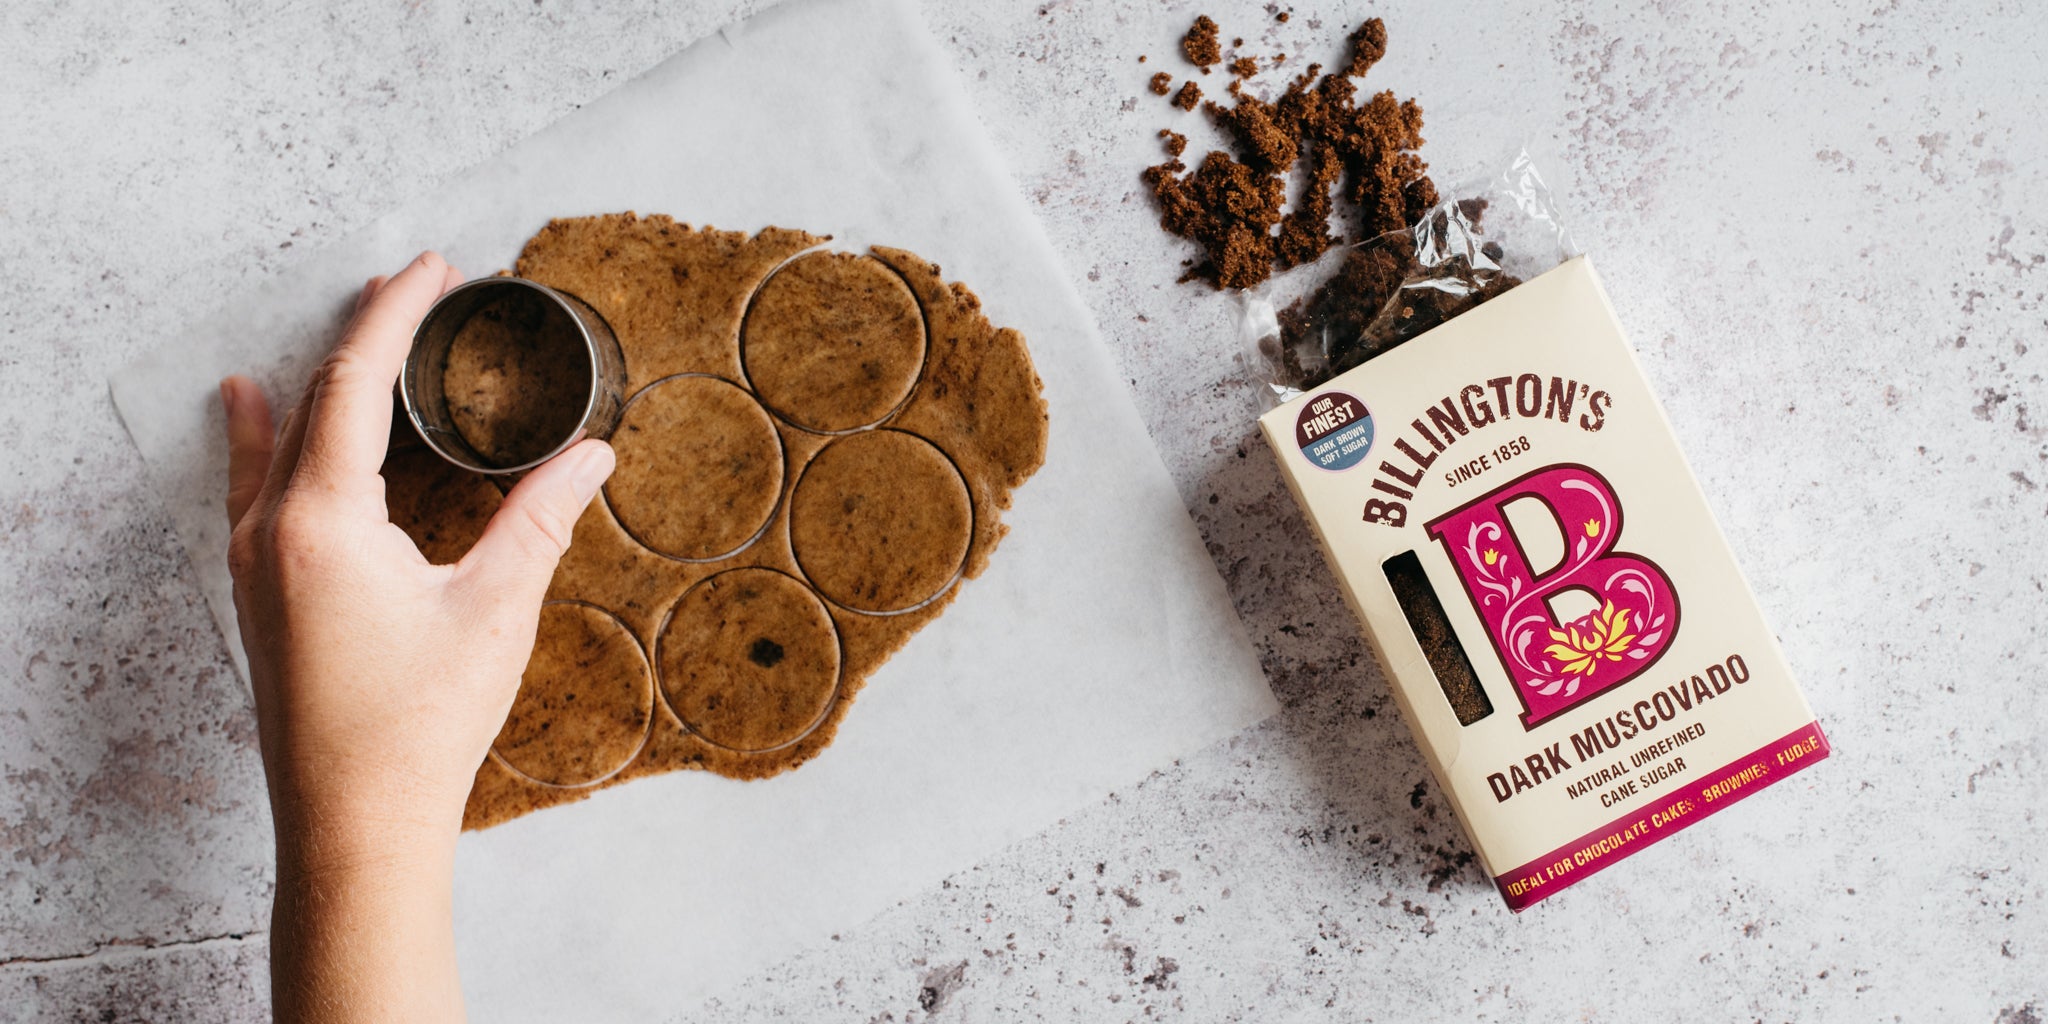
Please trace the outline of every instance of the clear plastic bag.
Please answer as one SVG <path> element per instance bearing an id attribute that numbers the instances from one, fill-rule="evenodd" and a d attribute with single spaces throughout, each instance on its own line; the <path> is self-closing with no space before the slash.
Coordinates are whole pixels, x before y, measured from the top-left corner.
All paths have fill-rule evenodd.
<path id="1" fill-rule="evenodd" d="M 1414 226 L 1331 251 L 1316 262 L 1279 276 L 1245 300 L 1243 323 L 1265 407 L 1280 404 L 1580 253 L 1554 205 L 1552 193 L 1526 148 L 1519 148 L 1496 172 L 1453 189 Z"/>

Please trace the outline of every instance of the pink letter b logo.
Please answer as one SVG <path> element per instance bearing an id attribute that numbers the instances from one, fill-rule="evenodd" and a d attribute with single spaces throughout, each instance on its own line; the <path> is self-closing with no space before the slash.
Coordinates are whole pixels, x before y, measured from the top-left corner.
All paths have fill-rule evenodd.
<path id="1" fill-rule="evenodd" d="M 1443 544 L 1523 704 L 1525 729 L 1643 673 L 1671 644 L 1678 622 L 1678 602 L 1668 577 L 1653 561 L 1615 549 L 1622 527 L 1621 507 L 1608 481 L 1586 466 L 1560 465 L 1535 471 L 1427 524 L 1429 535 Z M 1563 527 L 1564 558 L 1556 567 L 1537 577 L 1503 509 L 1524 496 L 1543 502 Z M 1595 609 L 1569 622 L 1559 622 L 1549 600 L 1567 590 L 1581 590 L 1592 597 Z"/>

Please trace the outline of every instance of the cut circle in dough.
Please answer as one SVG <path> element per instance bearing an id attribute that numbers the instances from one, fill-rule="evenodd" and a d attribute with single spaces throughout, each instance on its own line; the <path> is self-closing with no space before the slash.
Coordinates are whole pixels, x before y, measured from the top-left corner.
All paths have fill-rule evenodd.
<path id="1" fill-rule="evenodd" d="M 829 433 L 844 432 L 879 423 L 902 404 L 917 383 L 926 354 L 926 329 L 917 299 L 896 273 L 871 256 L 819 251 L 795 259 L 772 275 L 753 298 L 742 329 L 742 356 L 748 378 L 762 400 L 782 418 L 806 430 Z"/>
<path id="2" fill-rule="evenodd" d="M 656 650 L 662 691 L 671 711 L 687 730 L 718 746 L 744 752 L 771 751 L 802 739 L 822 721 L 837 695 L 841 661 L 839 637 L 825 604 L 803 582 L 773 569 L 750 567 L 731 570 L 703 580 L 683 595 L 662 627 Z"/>
<path id="3" fill-rule="evenodd" d="M 601 609 L 576 602 L 550 602 L 541 609 L 536 641 L 511 712 L 491 748 L 502 761 L 522 775 L 550 786 L 577 787 L 599 782 L 620 770 L 638 753 L 646 735 L 653 708 L 653 683 L 650 667 L 640 645 L 620 621 Z"/>
<path id="4" fill-rule="evenodd" d="M 991 323 L 975 293 L 912 252 L 878 246 L 862 256 L 814 254 L 827 237 L 775 227 L 750 235 L 627 213 L 553 220 L 521 250 L 517 274 L 589 301 L 615 333 L 626 362 L 628 407 L 610 440 L 619 457 L 615 475 L 574 526 L 576 541 L 554 574 L 527 687 L 477 778 L 463 815 L 464 828 L 485 828 L 637 778 L 690 769 L 741 780 L 772 777 L 816 758 L 865 684 L 989 559 L 1004 535 L 1000 513 L 1045 459 L 1048 421 L 1042 385 L 1021 334 Z M 463 473 L 419 444 L 403 414 L 383 471 L 389 515 L 435 564 L 456 561 L 477 540 L 512 480 Z M 521 381 L 558 376 L 523 361 L 477 381 L 488 401 L 515 398 Z M 549 679 L 615 695 L 616 718 L 583 719 L 584 693 L 548 704 Z M 564 754 L 553 734 L 580 728 L 591 732 Z M 596 633 L 588 668 L 571 666 Z"/>
<path id="5" fill-rule="evenodd" d="M 443 386 L 450 418 L 462 438 L 492 467 L 513 467 L 536 461 L 566 442 L 576 433 L 591 391 L 590 351 L 582 344 L 575 321 L 559 303 L 535 290 L 520 288 L 490 299 L 460 326 L 446 353 Z"/>
<path id="6" fill-rule="evenodd" d="M 974 514 L 969 490 L 952 460 L 925 439 L 898 430 L 876 430 L 836 439 L 811 460 L 793 491 L 790 513 L 791 538 L 798 563 L 809 580 L 832 602 L 856 611 L 884 613 L 910 609 L 938 595 L 957 578 L 972 539 Z"/>
<path id="7" fill-rule="evenodd" d="M 610 441 L 617 455 L 616 469 L 605 486 L 606 498 L 619 522 L 638 542 L 659 553 L 683 560 L 702 561 L 727 556 L 750 544 L 775 513 L 783 482 L 783 450 L 772 419 L 749 392 L 721 378 L 687 374 L 652 383 L 630 401 Z"/>

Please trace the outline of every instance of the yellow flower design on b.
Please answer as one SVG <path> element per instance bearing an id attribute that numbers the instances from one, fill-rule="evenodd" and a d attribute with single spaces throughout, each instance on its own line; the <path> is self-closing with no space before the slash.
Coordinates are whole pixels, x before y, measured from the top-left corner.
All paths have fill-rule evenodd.
<path id="1" fill-rule="evenodd" d="M 1595 538 L 1599 535 L 1601 528 L 1601 522 L 1597 519 L 1589 519 L 1584 525 L 1584 529 L 1588 538 Z"/>
<path id="2" fill-rule="evenodd" d="M 1498 551 L 1495 549 L 1489 549 L 1483 554 L 1484 563 L 1488 566 L 1494 566 L 1498 560 Z"/>
<path id="3" fill-rule="evenodd" d="M 1603 662 L 1621 660 L 1635 639 L 1635 634 L 1630 632 L 1629 613 L 1608 601 L 1600 611 L 1562 629 L 1551 629 L 1548 633 L 1554 642 L 1545 649 L 1545 654 L 1558 663 L 1562 672 L 1590 677 Z"/>

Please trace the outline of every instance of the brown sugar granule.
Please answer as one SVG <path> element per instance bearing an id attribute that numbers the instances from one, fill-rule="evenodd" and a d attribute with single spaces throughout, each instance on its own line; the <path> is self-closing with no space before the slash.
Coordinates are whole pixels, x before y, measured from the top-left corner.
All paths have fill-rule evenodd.
<path id="1" fill-rule="evenodd" d="M 1169 129 L 1161 129 L 1158 136 L 1165 140 L 1165 148 L 1170 156 L 1177 157 L 1181 156 L 1185 151 L 1187 141 L 1185 136 Z"/>
<path id="2" fill-rule="evenodd" d="M 1157 72 L 1151 78 L 1149 84 L 1150 91 L 1157 95 L 1164 96 L 1169 93 L 1172 77 L 1168 72 Z"/>
<path id="3" fill-rule="evenodd" d="M 1194 240 L 1207 251 L 1208 259 L 1192 267 L 1184 278 L 1200 277 L 1218 282 L 1220 287 L 1246 287 L 1269 275 L 1275 239 L 1261 227 L 1278 221 L 1285 196 L 1283 179 L 1256 170 L 1219 151 L 1211 151 L 1193 173 L 1182 178 L 1177 173 L 1185 167 L 1177 158 L 1146 170 L 1145 179 L 1162 206 L 1162 223 L 1176 234 Z"/>
<path id="4" fill-rule="evenodd" d="M 1386 30 L 1381 19 L 1375 18 L 1368 20 L 1352 33 L 1349 39 L 1352 49 L 1351 60 L 1344 74 L 1349 77 L 1362 77 L 1385 55 L 1387 42 Z"/>
<path id="5" fill-rule="evenodd" d="M 1184 83 L 1171 102 L 1176 106 L 1185 111 L 1193 111 L 1202 100 L 1202 90 L 1191 80 Z"/>
<path id="6" fill-rule="evenodd" d="M 1141 55 L 1136 59 L 1140 63 L 1145 63 L 1148 59 L 1146 55 Z"/>
<path id="7" fill-rule="evenodd" d="M 1184 54 L 1190 62 L 1202 68 L 1206 74 L 1210 66 L 1218 62 L 1221 58 L 1217 24 L 1206 14 L 1197 17 L 1183 40 L 1182 46 Z"/>
<path id="8" fill-rule="evenodd" d="M 1234 39 L 1231 47 L 1236 48 L 1244 46 L 1244 39 L 1240 37 Z"/>
<path id="9" fill-rule="evenodd" d="M 1282 267 L 1294 267 L 1310 262 L 1341 241 L 1329 231 L 1329 219 L 1334 205 L 1332 190 L 1342 173 L 1342 163 L 1334 149 L 1323 147 L 1316 150 L 1302 190 L 1294 206 L 1281 219 L 1275 249 L 1276 263 Z"/>
<path id="10" fill-rule="evenodd" d="M 1212 120 L 1230 136 L 1241 159 L 1262 171 L 1281 175 L 1295 163 L 1302 143 L 1302 124 L 1286 118 L 1284 112 L 1255 98 L 1238 94 L 1235 107 L 1224 108 L 1214 103 L 1209 104 L 1206 109 Z"/>
<path id="11" fill-rule="evenodd" d="M 1289 12 L 1281 11 L 1276 14 L 1276 19 L 1278 22 L 1285 23 L 1289 21 L 1291 16 Z"/>
<path id="12" fill-rule="evenodd" d="M 1321 65 L 1311 64 L 1272 102 L 1248 94 L 1233 81 L 1231 107 L 1210 101 L 1203 109 L 1229 139 L 1232 152 L 1211 154 L 1191 176 L 1178 159 L 1146 170 L 1145 178 L 1160 203 L 1162 228 L 1197 242 L 1205 250 L 1186 275 L 1226 289 L 1257 286 L 1274 272 L 1309 262 L 1347 238 L 1356 242 L 1408 227 L 1439 199 L 1420 156 L 1422 111 L 1416 103 L 1383 90 L 1361 100 L 1352 77 L 1366 73 L 1385 53 L 1386 31 L 1381 21 L 1372 18 L 1351 34 L 1349 59 L 1343 73 L 1323 76 Z M 1282 183 L 1301 161 L 1307 161 L 1307 182 L 1291 210 L 1279 204 L 1226 202 L 1191 216 L 1184 206 L 1190 195 L 1205 194 L 1230 199 L 1251 188 L 1242 182 L 1237 189 L 1197 188 L 1192 179 L 1211 167 L 1228 168 L 1233 181 L 1246 176 L 1269 179 L 1254 191 L 1285 190 Z M 1347 230 L 1333 232 L 1328 223 L 1337 190 L 1358 206 L 1358 221 Z M 1174 101 L 1187 110 L 1187 88 Z M 1189 33 L 1192 40 L 1203 26 L 1201 18 Z"/>
<path id="13" fill-rule="evenodd" d="M 1248 78 L 1254 76 L 1258 73 L 1258 65 L 1256 59 L 1247 56 L 1238 58 L 1230 63 L 1229 69 L 1236 78 Z"/>
<path id="14" fill-rule="evenodd" d="M 1421 144 L 1421 109 L 1411 100 L 1397 102 L 1391 92 L 1382 90 L 1356 109 L 1352 125 L 1331 125 L 1336 130 L 1324 138 L 1325 143 L 1334 146 L 1356 170 L 1346 196 L 1361 207 L 1361 215 L 1367 225 L 1379 224 L 1382 231 L 1407 226 L 1438 200 L 1433 183 L 1423 176 L 1427 166 L 1413 150 Z M 1343 91 L 1349 93 L 1348 79 L 1336 79 L 1346 83 Z"/>

